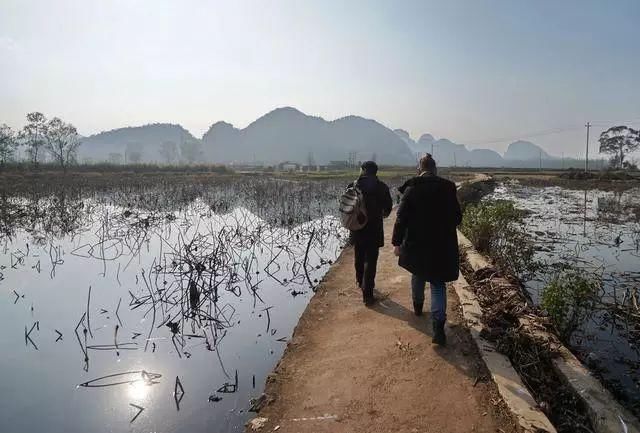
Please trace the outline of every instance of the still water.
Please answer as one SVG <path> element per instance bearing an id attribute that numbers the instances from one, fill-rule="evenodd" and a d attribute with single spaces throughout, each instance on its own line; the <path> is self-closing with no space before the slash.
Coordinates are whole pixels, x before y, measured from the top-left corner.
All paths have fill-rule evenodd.
<path id="1" fill-rule="evenodd" d="M 290 194 L 284 197 L 277 192 L 251 198 L 246 208 L 239 199 L 220 207 L 219 192 L 182 200 L 173 208 L 137 206 L 134 198 L 118 192 L 127 200 L 113 200 L 113 192 L 70 198 L 64 194 L 2 197 L 2 237 L 0 243 L 0 319 L 2 326 L 0 368 L 0 431 L 8 433 L 45 432 L 209 432 L 242 431 L 244 423 L 254 415 L 248 412 L 250 400 L 261 395 L 266 378 L 281 356 L 293 329 L 320 279 L 340 253 L 346 235 L 328 209 L 335 205 L 335 190 L 319 184 L 319 192 L 308 202 L 297 205 L 316 209 L 300 221 L 300 213 L 290 215 Z M 145 203 L 163 194 L 167 191 L 143 191 Z"/>
<path id="2" fill-rule="evenodd" d="M 532 236 L 536 249 L 536 259 L 542 263 L 541 269 L 524 284 L 535 302 L 540 302 L 543 288 L 563 265 L 569 265 L 582 270 L 586 275 L 602 281 L 602 286 L 598 294 L 597 311 L 572 337 L 572 349 L 576 355 L 607 383 L 617 396 L 636 412 L 640 414 L 640 309 L 636 318 L 619 314 L 621 307 L 630 312 L 633 297 L 638 295 L 640 288 L 640 188 L 617 192 L 596 190 L 583 191 L 552 187 L 531 187 L 513 183 L 506 183 L 499 186 L 487 199 L 512 199 L 517 207 L 528 211 L 525 221 L 527 230 Z"/>

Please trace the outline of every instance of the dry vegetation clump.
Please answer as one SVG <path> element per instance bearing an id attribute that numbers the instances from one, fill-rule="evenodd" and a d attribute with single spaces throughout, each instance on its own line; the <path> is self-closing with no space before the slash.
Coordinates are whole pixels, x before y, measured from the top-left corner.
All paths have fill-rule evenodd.
<path id="1" fill-rule="evenodd" d="M 553 326 L 549 319 L 543 316 L 526 295 L 519 281 L 513 277 L 505 276 L 494 268 L 484 268 L 473 272 L 468 264 L 464 264 L 463 270 L 479 300 L 484 315 L 482 336 L 495 344 L 498 350 L 509 358 L 525 384 L 533 394 L 539 406 L 549 417 L 559 432 L 593 432 L 587 411 L 582 402 L 562 381 L 553 368 L 553 360 L 557 355 L 557 349 L 561 344 L 559 340 L 552 332 Z"/>

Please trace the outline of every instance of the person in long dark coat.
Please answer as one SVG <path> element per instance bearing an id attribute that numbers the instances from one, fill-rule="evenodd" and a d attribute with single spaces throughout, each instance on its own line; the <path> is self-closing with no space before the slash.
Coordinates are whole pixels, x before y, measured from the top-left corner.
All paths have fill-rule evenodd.
<path id="1" fill-rule="evenodd" d="M 457 280 L 459 273 L 459 258 L 456 227 L 461 223 L 462 215 L 456 193 L 456 187 L 453 182 L 437 176 L 436 162 L 428 154 L 420 160 L 420 174 L 406 182 L 399 190 L 403 194 L 397 212 L 392 241 L 395 253 L 399 258 L 399 265 L 412 273 L 412 295 L 415 315 L 422 315 L 426 282 L 430 282 L 431 294 L 431 310 L 434 334 L 433 339 L 434 343 L 441 345 L 447 344 L 444 329 L 446 318 L 446 282 Z"/>
<path id="2" fill-rule="evenodd" d="M 367 214 L 367 223 L 362 229 L 351 232 L 351 239 L 354 246 L 356 282 L 363 292 L 363 302 L 367 305 L 372 305 L 375 301 L 373 293 L 379 252 L 379 248 L 384 247 L 383 218 L 389 216 L 393 205 L 388 186 L 377 178 L 378 165 L 372 161 L 366 161 L 361 166 L 361 174 L 356 182 L 363 195 Z"/>

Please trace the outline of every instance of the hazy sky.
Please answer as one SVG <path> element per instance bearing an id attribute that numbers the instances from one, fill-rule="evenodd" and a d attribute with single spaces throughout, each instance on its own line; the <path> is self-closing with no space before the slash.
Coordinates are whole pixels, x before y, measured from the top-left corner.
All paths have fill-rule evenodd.
<path id="1" fill-rule="evenodd" d="M 529 138 L 553 153 L 584 154 L 584 121 L 622 121 L 640 127 L 640 0 L 592 1 L 586 0 L 350 1 L 215 1 L 0 0 L 0 121 L 21 128 L 25 113 L 35 110 L 73 122 L 83 135 L 123 126 L 159 122 L 180 123 L 198 137 L 214 122 L 222 119 L 242 128 L 269 110 L 287 105 L 330 120 L 350 114 L 373 118 L 390 127 L 406 129 L 414 138 L 426 132 L 472 146 L 503 150 L 511 139 Z M 562 129 L 560 133 L 536 136 L 532 133 Z M 591 130 L 596 137 L 602 128 Z"/>

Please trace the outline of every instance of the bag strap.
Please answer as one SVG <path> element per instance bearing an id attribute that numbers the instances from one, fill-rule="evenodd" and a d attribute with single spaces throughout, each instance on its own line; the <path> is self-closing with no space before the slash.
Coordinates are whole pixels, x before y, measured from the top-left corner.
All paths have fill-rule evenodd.
<path id="1" fill-rule="evenodd" d="M 353 183 L 353 188 L 358 190 L 358 191 L 362 192 L 360 188 L 361 187 L 358 187 L 357 183 L 359 179 L 360 178 L 356 178 L 356 179 Z"/>

